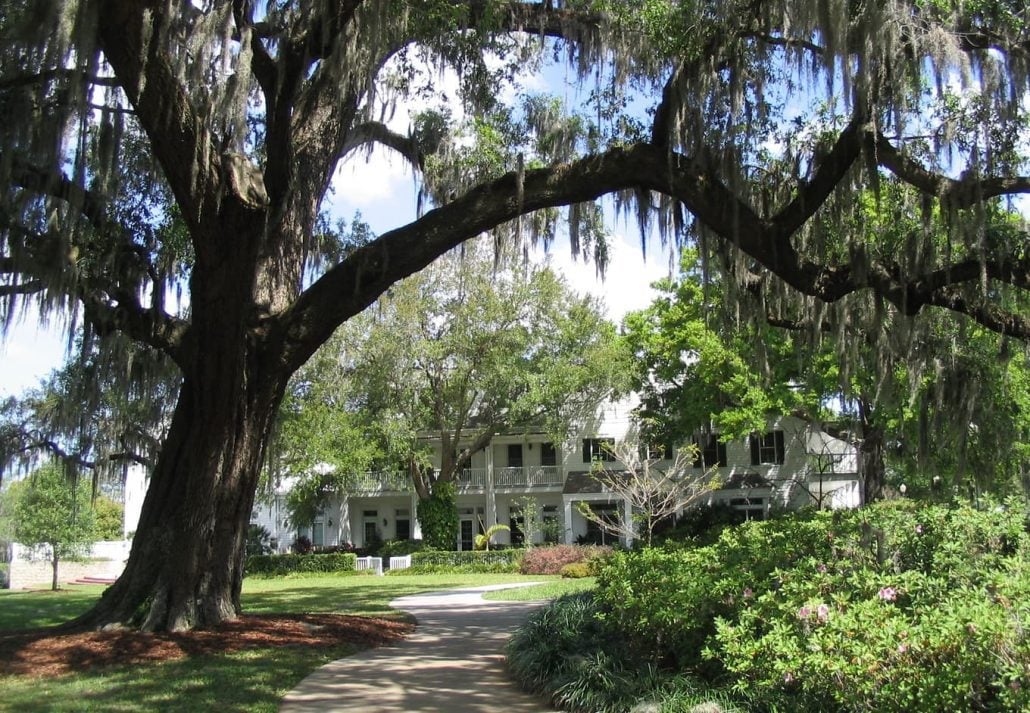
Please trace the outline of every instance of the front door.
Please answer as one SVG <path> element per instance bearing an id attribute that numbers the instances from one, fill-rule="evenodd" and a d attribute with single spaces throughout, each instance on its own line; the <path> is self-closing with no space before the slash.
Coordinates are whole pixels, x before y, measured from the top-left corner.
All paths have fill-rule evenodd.
<path id="1" fill-rule="evenodd" d="M 470 518 L 460 520 L 460 545 L 459 549 L 463 551 L 469 551 L 474 549 L 474 521 Z"/>

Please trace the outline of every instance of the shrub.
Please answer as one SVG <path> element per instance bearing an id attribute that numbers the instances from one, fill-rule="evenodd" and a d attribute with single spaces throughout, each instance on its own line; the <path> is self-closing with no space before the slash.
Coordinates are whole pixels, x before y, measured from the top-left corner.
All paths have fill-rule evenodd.
<path id="1" fill-rule="evenodd" d="M 699 672 L 710 680 L 734 680 L 734 691 L 755 693 L 763 707 L 804 711 L 865 710 L 907 711 L 958 710 L 1004 711 L 1026 709 L 1030 702 L 1030 573 L 1024 565 L 1030 549 L 1020 509 L 931 506 L 896 500 L 849 512 L 809 512 L 768 522 L 753 522 L 725 530 L 712 545 L 678 550 L 656 549 L 614 554 L 600 574 L 596 595 L 605 621 L 622 635 L 628 657 Z"/>
<path id="2" fill-rule="evenodd" d="M 400 570 L 400 574 L 453 573 L 513 573 L 519 571 L 519 564 L 525 551 L 518 549 L 507 550 L 473 551 L 444 551 L 426 550 L 412 553 L 412 568 Z"/>
<path id="3" fill-rule="evenodd" d="M 302 535 L 298 535 L 291 545 L 290 548 L 293 553 L 302 555 L 311 553 L 313 548 L 311 540 L 306 536 Z"/>
<path id="4" fill-rule="evenodd" d="M 379 549 L 379 555 L 385 560 L 390 557 L 402 556 L 421 551 L 424 547 L 422 540 L 388 540 L 383 543 Z"/>
<path id="5" fill-rule="evenodd" d="M 0 563 L 0 589 L 6 589 L 10 587 L 10 563 Z"/>
<path id="6" fill-rule="evenodd" d="M 655 703 L 639 710 L 688 711 L 709 700 L 729 700 L 725 695 L 708 692 L 697 680 L 683 674 L 663 671 L 649 662 L 631 659 L 624 655 L 623 638 L 618 631 L 600 618 L 598 605 L 589 592 L 560 597 L 549 606 L 532 614 L 509 641 L 506 653 L 509 668 L 513 676 L 525 689 L 548 696 L 562 710 L 590 712 L 608 712 L 636 710 L 635 704 L 643 700 Z M 715 710 L 730 712 L 737 710 L 729 705 Z"/>
<path id="7" fill-rule="evenodd" d="M 574 562 L 561 567 L 560 574 L 562 578 L 583 578 L 595 575 L 593 569 L 587 562 Z"/>
<path id="8" fill-rule="evenodd" d="M 427 546 L 438 550 L 448 550 L 454 547 L 459 526 L 459 519 L 456 506 L 456 488 L 453 482 L 438 482 L 434 484 L 431 496 L 420 500 L 418 505 L 417 516 Z"/>
<path id="9" fill-rule="evenodd" d="M 604 558 L 611 554 L 611 548 L 601 546 L 561 545 L 536 547 L 528 550 L 523 558 L 519 571 L 523 574 L 559 574 L 564 566 L 570 564 Z"/>
<path id="10" fill-rule="evenodd" d="M 262 526 L 253 523 L 248 526 L 247 538 L 245 546 L 246 555 L 248 558 L 257 555 L 266 555 L 272 553 L 272 548 L 270 542 L 271 536 L 267 529 Z"/>
<path id="11" fill-rule="evenodd" d="M 245 570 L 248 576 L 281 576 L 296 573 L 345 573 L 354 571 L 356 564 L 356 555 L 352 553 L 332 553 L 330 554 L 297 554 L 257 555 L 247 558 Z"/>

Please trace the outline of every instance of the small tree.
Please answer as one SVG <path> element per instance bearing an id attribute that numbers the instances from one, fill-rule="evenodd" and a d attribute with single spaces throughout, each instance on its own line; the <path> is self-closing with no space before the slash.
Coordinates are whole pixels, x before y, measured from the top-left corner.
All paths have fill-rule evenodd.
<path id="1" fill-rule="evenodd" d="M 655 529 L 661 522 L 675 515 L 720 484 L 716 470 L 703 471 L 697 474 L 693 473 L 694 449 L 690 447 L 678 450 L 669 465 L 659 467 L 660 460 L 642 456 L 636 443 L 628 440 L 610 447 L 611 453 L 626 466 L 624 470 L 605 469 L 601 462 L 595 462 L 591 477 L 606 491 L 630 504 L 633 517 L 628 521 L 622 516 L 611 519 L 591 509 L 588 503 L 580 502 L 577 508 L 582 516 L 610 534 L 627 539 L 640 538 L 650 547 Z"/>
<path id="2" fill-rule="evenodd" d="M 37 470 L 23 483 L 19 484 L 14 499 L 14 532 L 15 540 L 29 547 L 32 553 L 46 553 L 50 560 L 53 574 L 52 589 L 59 590 L 58 578 L 59 562 L 65 559 L 78 559 L 86 555 L 96 538 L 93 515 L 90 502 L 90 487 L 85 481 L 69 482 L 59 466 L 47 465 Z"/>

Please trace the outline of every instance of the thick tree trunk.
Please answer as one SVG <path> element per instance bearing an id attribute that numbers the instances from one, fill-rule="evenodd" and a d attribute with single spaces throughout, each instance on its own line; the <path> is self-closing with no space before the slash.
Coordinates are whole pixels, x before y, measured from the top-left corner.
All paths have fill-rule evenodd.
<path id="1" fill-rule="evenodd" d="M 56 545 L 54 544 L 51 565 L 52 563 L 52 591 L 58 591 L 59 587 L 58 577 L 59 559 L 56 549 Z"/>
<path id="2" fill-rule="evenodd" d="M 233 619 L 239 614 L 245 542 L 260 470 L 271 426 L 284 391 L 288 373 L 262 368 L 262 360 L 236 341 L 230 340 L 208 345 L 193 375 L 185 378 L 167 438 L 151 478 L 127 566 L 118 581 L 106 591 L 94 609 L 72 624 L 96 627 L 112 624 L 137 626 L 147 630 L 178 630 L 209 626 Z"/>
<path id="3" fill-rule="evenodd" d="M 859 451 L 859 473 L 862 483 L 863 493 L 862 503 L 869 503 L 882 499 L 885 479 L 884 440 L 884 428 L 876 422 L 873 407 L 862 399 L 859 405 L 859 412 L 862 429 L 862 438 Z"/>

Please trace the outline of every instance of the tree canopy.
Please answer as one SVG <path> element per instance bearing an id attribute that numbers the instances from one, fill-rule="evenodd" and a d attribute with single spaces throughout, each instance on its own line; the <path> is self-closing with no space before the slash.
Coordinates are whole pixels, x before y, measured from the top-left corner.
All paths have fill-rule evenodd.
<path id="1" fill-rule="evenodd" d="M 628 356 L 596 299 L 579 296 L 550 269 L 508 258 L 496 263 L 491 247 L 472 241 L 464 250 L 447 255 L 416 275 L 399 282 L 371 308 L 348 321 L 296 376 L 283 409 L 282 435 L 277 453 L 286 469 L 302 476 L 294 490 L 304 494 L 298 505 L 318 503 L 334 490 L 347 489 L 361 471 L 374 468 L 408 472 L 421 499 L 429 499 L 439 483 L 455 483 L 473 455 L 489 447 L 497 433 L 527 429 L 549 432 L 557 443 L 563 441 L 575 422 L 593 415 L 599 402 L 627 389 Z M 433 464 L 433 448 L 440 450 L 441 463 Z"/>
<path id="2" fill-rule="evenodd" d="M 860 292 L 910 315 L 932 307 L 964 313 L 991 330 L 1026 339 L 1030 333 L 1024 306 L 1030 273 L 1023 226 L 1004 237 L 985 229 L 984 209 L 1030 188 L 1024 146 L 1030 51 L 1023 0 L 680 2 L 669 1 L 355 0 L 256 3 L 242 0 L 170 4 L 147 0 L 32 3 L 6 0 L 0 4 L 0 102 L 10 120 L 0 127 L 0 285 L 5 323 L 34 307 L 99 337 L 119 332 L 167 355 L 182 372 L 182 387 L 154 472 L 127 572 L 83 622 L 138 621 L 146 628 L 184 628 L 237 615 L 246 524 L 275 415 L 290 377 L 341 324 L 375 301 L 388 287 L 474 235 L 550 237 L 564 223 L 574 244 L 605 256 L 595 200 L 605 195 L 677 244 L 696 242 L 704 260 L 720 260 L 735 284 L 761 295 L 765 308 L 810 304 L 815 311 Z M 398 153 L 420 172 L 428 209 L 413 221 L 354 245 L 338 239 L 319 213 L 339 160 L 376 144 Z M 869 252 L 862 234 L 842 231 L 860 193 L 875 188 L 887 174 L 911 187 L 908 205 L 915 216 L 937 207 L 949 220 L 943 243 L 912 239 L 894 253 Z M 579 108 L 537 100 L 514 112 L 502 106 L 504 81 L 552 59 L 590 87 Z M 445 111 L 427 112 L 404 133 L 385 120 L 405 98 L 442 96 L 420 67 L 457 73 L 457 102 L 475 130 L 457 138 Z M 509 120 L 525 128 L 514 145 Z"/>

